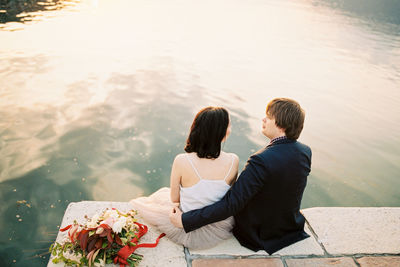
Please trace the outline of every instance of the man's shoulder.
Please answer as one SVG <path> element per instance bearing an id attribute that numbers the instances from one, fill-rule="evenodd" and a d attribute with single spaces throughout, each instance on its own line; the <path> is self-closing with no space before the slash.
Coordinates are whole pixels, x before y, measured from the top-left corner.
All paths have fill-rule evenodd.
<path id="1" fill-rule="evenodd" d="M 292 151 L 293 149 L 304 152 L 308 154 L 311 154 L 311 148 L 307 145 L 298 141 L 294 140 L 288 140 L 287 142 L 283 142 L 275 145 L 269 145 L 266 147 L 256 152 L 253 156 L 257 156 L 264 157 L 273 154 L 277 153 L 281 153 L 285 151 Z"/>
<path id="2" fill-rule="evenodd" d="M 250 156 L 250 158 L 257 158 L 261 157 L 261 158 L 270 154 L 280 153 L 285 150 L 290 150 L 294 148 L 298 150 L 302 150 L 302 151 L 311 153 L 311 148 L 307 145 L 300 142 L 296 140 L 286 140 L 288 141 L 277 144 L 267 145 L 268 146 L 262 148 Z"/>
<path id="3" fill-rule="evenodd" d="M 298 141 L 297 140 L 294 144 L 302 150 L 308 153 L 311 153 L 311 148 L 307 145 Z"/>

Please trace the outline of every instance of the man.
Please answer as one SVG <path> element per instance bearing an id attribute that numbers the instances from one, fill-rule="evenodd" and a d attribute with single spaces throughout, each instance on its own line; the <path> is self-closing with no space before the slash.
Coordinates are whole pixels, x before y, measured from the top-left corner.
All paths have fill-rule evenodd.
<path id="1" fill-rule="evenodd" d="M 185 232 L 190 232 L 207 224 L 222 220 L 234 214 L 235 222 L 233 233 L 241 245 L 255 251 L 264 250 L 271 254 L 291 244 L 309 237 L 304 231 L 305 218 L 299 211 L 302 197 L 310 170 L 311 162 L 311 149 L 297 140 L 303 128 L 305 114 L 299 104 L 294 100 L 283 98 L 278 98 L 271 101 L 266 107 L 266 116 L 263 120 L 263 128 L 262 133 L 271 140 L 269 144 L 249 158 L 245 167 L 236 182 L 221 200 L 204 208 L 183 213 L 176 207 L 170 215 L 171 222 L 176 226 L 184 228 Z"/>

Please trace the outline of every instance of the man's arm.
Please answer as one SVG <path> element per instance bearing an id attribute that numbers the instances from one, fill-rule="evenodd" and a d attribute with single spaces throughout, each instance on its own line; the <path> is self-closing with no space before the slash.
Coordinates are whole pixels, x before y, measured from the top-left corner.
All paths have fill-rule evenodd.
<path id="1" fill-rule="evenodd" d="M 221 200 L 204 208 L 190 211 L 182 214 L 182 222 L 185 232 L 189 232 L 211 223 L 225 219 L 235 214 L 243 208 L 252 198 L 255 195 L 259 192 L 264 185 L 266 177 L 268 175 L 266 166 L 258 155 L 254 155 L 249 158 L 244 169 L 240 175 L 237 181 Z"/>

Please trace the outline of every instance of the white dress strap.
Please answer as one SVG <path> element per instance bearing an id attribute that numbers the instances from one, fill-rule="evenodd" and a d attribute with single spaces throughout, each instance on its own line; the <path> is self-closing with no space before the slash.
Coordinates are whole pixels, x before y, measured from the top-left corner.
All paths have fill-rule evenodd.
<path id="1" fill-rule="evenodd" d="M 188 154 L 185 154 L 186 157 L 192 166 L 199 179 L 202 180 L 202 178 L 197 170 L 194 165 L 192 161 L 189 157 Z"/>
<path id="2" fill-rule="evenodd" d="M 232 157 L 231 165 L 224 179 L 224 182 L 228 177 L 228 176 L 230 173 L 233 166 L 234 160 L 233 154 Z"/>

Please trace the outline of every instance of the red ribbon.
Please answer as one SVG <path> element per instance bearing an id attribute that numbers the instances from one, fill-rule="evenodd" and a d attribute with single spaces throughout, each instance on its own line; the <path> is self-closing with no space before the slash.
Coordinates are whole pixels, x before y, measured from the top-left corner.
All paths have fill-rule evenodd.
<path id="1" fill-rule="evenodd" d="M 114 263 L 116 264 L 120 263 L 120 267 L 125 267 L 123 266 L 128 265 L 127 259 L 137 248 L 142 247 L 146 247 L 153 248 L 157 246 L 160 240 L 164 235 L 165 237 L 165 233 L 160 234 L 160 235 L 155 242 L 156 243 L 148 243 L 138 244 L 139 240 L 143 235 L 147 233 L 148 229 L 149 228 L 145 225 L 135 222 L 135 224 L 139 227 L 139 231 L 136 236 L 136 237 L 131 240 L 130 242 L 135 244 L 134 246 L 128 245 L 128 244 L 120 249 L 120 250 L 117 254 L 117 255 L 114 259 Z"/>
<path id="2" fill-rule="evenodd" d="M 71 225 L 69 225 L 64 228 L 60 229 L 60 231 L 64 232 L 65 231 L 72 227 L 72 223 Z"/>

